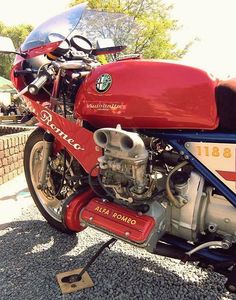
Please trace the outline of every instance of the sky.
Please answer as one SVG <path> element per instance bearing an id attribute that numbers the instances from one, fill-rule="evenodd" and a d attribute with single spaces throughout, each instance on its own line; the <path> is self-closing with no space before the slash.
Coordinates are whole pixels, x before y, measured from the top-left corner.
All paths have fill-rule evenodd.
<path id="1" fill-rule="evenodd" d="M 200 42 L 195 42 L 188 54 L 183 58 L 184 62 L 206 69 L 217 76 L 222 77 L 236 77 L 236 0 L 169 0 L 164 2 L 174 3 L 174 8 L 172 13 L 173 17 L 179 20 L 179 24 L 182 24 L 182 29 L 174 35 L 174 39 L 180 44 L 185 44 L 189 41 L 194 40 L 194 38 L 198 38 Z"/>
<path id="2" fill-rule="evenodd" d="M 177 32 L 172 35 L 172 39 L 181 46 L 196 38 L 200 41 L 194 43 L 187 55 L 183 58 L 184 63 L 190 64 L 205 69 L 219 77 L 228 77 L 226 76 L 236 77 L 236 0 L 163 0 L 164 3 L 170 4 L 174 4 L 174 8 L 172 11 L 172 17 L 178 20 L 182 28 Z M 7 0 L 1 5 L 0 16 L 0 20 L 9 25 L 15 25 L 21 23 L 28 23 L 35 26 L 52 16 L 65 10 L 71 0 L 19 0 Z"/>
<path id="3" fill-rule="evenodd" d="M 70 0 L 0 0 L 1 5 L 0 16 L 0 21 L 2 21 L 8 25 L 14 25 L 22 23 L 27 23 L 36 26 L 38 25 L 47 19 L 59 13 L 64 11 L 67 7 Z"/>

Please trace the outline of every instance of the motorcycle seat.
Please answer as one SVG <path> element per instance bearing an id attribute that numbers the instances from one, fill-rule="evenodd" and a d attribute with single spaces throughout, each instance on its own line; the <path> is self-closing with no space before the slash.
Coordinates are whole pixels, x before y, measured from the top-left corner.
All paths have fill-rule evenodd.
<path id="1" fill-rule="evenodd" d="M 216 96 L 216 100 L 217 110 L 219 118 L 219 129 L 222 130 L 227 130 L 236 132 L 236 78 L 220 81 L 217 87 L 215 92 Z"/>
<path id="2" fill-rule="evenodd" d="M 222 86 L 227 87 L 233 91 L 236 92 L 236 78 L 230 78 L 228 79 L 219 81 L 219 82 L 218 86 Z"/>

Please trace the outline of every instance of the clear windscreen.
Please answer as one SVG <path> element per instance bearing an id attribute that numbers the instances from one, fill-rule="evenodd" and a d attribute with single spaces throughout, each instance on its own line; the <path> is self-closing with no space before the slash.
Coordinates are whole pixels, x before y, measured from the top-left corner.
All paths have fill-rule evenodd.
<path id="1" fill-rule="evenodd" d="M 75 35 L 81 35 L 87 38 L 96 49 L 96 42 L 100 39 L 112 39 L 115 45 L 127 45 L 133 42 L 134 37 L 132 34 L 135 30 L 134 18 L 121 13 L 102 12 L 102 11 L 86 9 L 86 4 L 80 4 L 48 20 L 33 30 L 21 46 L 21 51 L 23 52 L 55 42 L 60 42 L 67 38 L 69 39 Z M 53 35 L 53 41 L 51 38 Z"/>
<path id="2" fill-rule="evenodd" d="M 21 47 L 21 51 L 24 52 L 32 49 L 38 47 L 46 45 L 53 41 L 48 39 L 50 34 L 54 34 L 54 38 L 53 42 L 58 42 L 62 41 L 69 36 L 72 31 L 76 28 L 80 20 L 82 15 L 85 10 L 86 4 L 81 4 L 74 7 L 50 19 L 39 26 L 33 30 L 23 43 Z"/>
<path id="3" fill-rule="evenodd" d="M 85 10 L 85 11 L 74 31 L 70 34 L 70 38 L 71 37 L 77 34 L 86 37 L 93 45 L 96 49 L 96 41 L 100 39 L 111 39 L 114 41 L 114 45 L 127 45 L 132 38 L 132 32 L 134 28 L 134 22 L 133 18 L 124 14 L 120 13 L 116 13 L 106 12 L 95 10 Z"/>

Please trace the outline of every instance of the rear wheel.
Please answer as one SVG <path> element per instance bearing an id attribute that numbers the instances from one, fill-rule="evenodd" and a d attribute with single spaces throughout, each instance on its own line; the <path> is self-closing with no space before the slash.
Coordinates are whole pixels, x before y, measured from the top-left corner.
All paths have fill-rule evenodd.
<path id="1" fill-rule="evenodd" d="M 72 233 L 73 231 L 68 230 L 62 222 L 62 207 L 66 198 L 75 192 L 76 188 L 81 183 L 68 181 L 64 180 L 62 189 L 61 184 L 63 177 L 64 155 L 66 155 L 66 163 L 68 167 L 66 172 L 70 172 L 70 176 L 65 176 L 68 178 L 74 176 L 72 166 L 72 160 L 70 156 L 61 152 L 51 155 L 49 159 L 46 175 L 46 183 L 42 189 L 38 189 L 40 175 L 43 155 L 43 144 L 44 130 L 38 128 L 30 135 L 25 146 L 24 155 L 24 167 L 27 184 L 32 197 L 37 207 L 45 219 L 47 220 L 50 225 L 63 232 Z"/>

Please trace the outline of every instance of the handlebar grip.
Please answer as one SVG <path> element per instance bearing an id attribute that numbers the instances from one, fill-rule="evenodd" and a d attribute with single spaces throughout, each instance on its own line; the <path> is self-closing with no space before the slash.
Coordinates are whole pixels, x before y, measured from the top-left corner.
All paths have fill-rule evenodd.
<path id="1" fill-rule="evenodd" d="M 29 69 L 21 70 L 15 70 L 13 74 L 14 74 L 14 77 L 25 76 L 23 75 L 32 74 L 37 74 L 38 70 L 27 68 Z"/>
<path id="2" fill-rule="evenodd" d="M 48 79 L 48 76 L 47 75 L 43 75 L 35 79 L 32 83 L 28 85 L 28 91 L 29 93 L 34 95 L 38 94 L 39 90 L 44 86 Z"/>

